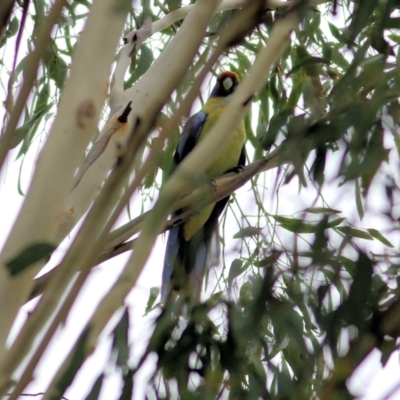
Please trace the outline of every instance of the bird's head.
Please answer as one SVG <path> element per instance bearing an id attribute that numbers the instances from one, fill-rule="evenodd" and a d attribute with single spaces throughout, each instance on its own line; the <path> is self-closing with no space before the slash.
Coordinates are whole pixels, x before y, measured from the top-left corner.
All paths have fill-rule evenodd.
<path id="1" fill-rule="evenodd" d="M 217 81 L 211 93 L 210 97 L 225 97 L 229 95 L 234 92 L 239 83 L 239 79 L 236 73 L 229 71 L 224 71 L 218 76 Z"/>

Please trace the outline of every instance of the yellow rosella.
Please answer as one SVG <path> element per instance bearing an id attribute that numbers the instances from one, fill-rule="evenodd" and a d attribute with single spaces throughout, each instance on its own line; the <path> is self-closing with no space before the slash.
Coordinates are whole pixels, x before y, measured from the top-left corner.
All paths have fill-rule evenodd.
<path id="1" fill-rule="evenodd" d="M 176 291 L 188 298 L 199 300 L 204 276 L 211 263 L 213 247 L 215 252 L 215 244 L 219 244 L 218 229 L 218 219 L 229 200 L 229 196 L 204 208 L 200 213 L 190 218 L 182 224 L 172 228 L 169 233 L 163 271 L 161 297 L 165 301 L 171 291 Z M 220 74 L 208 100 L 199 112 L 193 115 L 188 121 L 185 126 L 174 155 L 174 166 L 178 165 L 192 150 L 199 142 L 205 138 L 224 111 L 231 95 L 239 83 L 238 76 L 229 70 Z M 206 178 L 215 178 L 230 170 L 234 169 L 245 164 L 245 149 L 244 145 L 246 136 L 244 122 L 242 120 L 227 144 L 221 149 L 217 158 L 206 171 Z M 175 215 L 179 215 L 183 210 L 178 210 Z"/>

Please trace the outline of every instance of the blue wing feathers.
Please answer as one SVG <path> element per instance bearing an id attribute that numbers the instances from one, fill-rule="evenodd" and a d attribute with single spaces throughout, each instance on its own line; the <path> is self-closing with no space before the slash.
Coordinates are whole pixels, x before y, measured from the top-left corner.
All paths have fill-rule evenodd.
<path id="1" fill-rule="evenodd" d="M 176 152 L 174 158 L 176 165 L 178 164 L 192 151 L 196 144 L 201 132 L 201 130 L 208 115 L 202 111 L 200 111 L 192 116 L 187 122 L 181 135 L 178 144 Z"/>
<path id="2" fill-rule="evenodd" d="M 178 263 L 182 265 L 187 259 L 183 253 L 187 252 L 187 243 L 182 236 L 182 224 L 171 229 L 168 235 L 167 246 L 162 277 L 161 299 L 165 301 L 171 289 L 178 288 L 179 282 L 174 283 L 173 280 L 180 281 L 181 279 L 174 277 L 174 273 L 180 275 L 184 273 L 177 265 Z M 177 165 L 192 151 L 196 144 L 200 135 L 202 128 L 207 117 L 207 114 L 201 111 L 192 116 L 187 122 L 180 137 L 174 157 L 175 166 Z M 180 213 L 179 209 L 176 214 Z M 181 272 L 177 272 L 178 268 Z"/>
<path id="3" fill-rule="evenodd" d="M 183 224 L 174 227 L 169 231 L 162 278 L 161 298 L 164 302 L 172 290 L 177 290 L 186 289 L 186 295 L 194 299 L 199 300 L 205 273 L 210 266 L 216 262 L 213 253 L 219 246 L 218 227 L 218 219 L 225 207 L 229 199 L 229 196 L 216 203 L 210 216 L 202 228 L 197 232 L 187 241 L 183 238 Z M 193 149 L 196 145 L 207 117 L 206 112 L 200 111 L 192 116 L 186 124 L 179 140 L 178 144 L 174 157 L 175 166 L 179 164 Z M 243 166 L 246 160 L 245 148 L 243 146 L 238 165 Z M 175 214 L 179 214 L 182 210 L 178 210 Z"/>
<path id="4" fill-rule="evenodd" d="M 180 229 L 180 226 L 176 226 L 171 229 L 168 234 L 168 238 L 165 256 L 164 266 L 162 276 L 161 298 L 164 300 L 166 299 L 171 289 L 171 283 L 172 275 L 174 267 L 174 262 L 177 257 L 179 248 L 179 242 L 178 238 Z"/>

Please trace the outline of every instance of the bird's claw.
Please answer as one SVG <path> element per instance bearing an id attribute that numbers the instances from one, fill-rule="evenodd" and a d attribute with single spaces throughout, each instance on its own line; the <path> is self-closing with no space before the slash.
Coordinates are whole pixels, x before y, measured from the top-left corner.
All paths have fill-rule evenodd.
<path id="1" fill-rule="evenodd" d="M 230 169 L 225 173 L 228 173 L 232 172 L 235 173 L 239 173 L 243 172 L 244 168 L 244 166 L 243 165 L 239 165 Z"/>

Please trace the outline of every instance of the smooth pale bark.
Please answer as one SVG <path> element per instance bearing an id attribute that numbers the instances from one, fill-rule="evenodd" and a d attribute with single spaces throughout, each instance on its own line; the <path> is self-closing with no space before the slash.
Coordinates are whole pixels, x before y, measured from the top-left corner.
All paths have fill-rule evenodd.
<path id="1" fill-rule="evenodd" d="M 138 118 L 145 124 L 152 125 L 156 116 L 168 99 L 170 95 L 183 79 L 204 36 L 206 26 L 210 19 L 209 9 L 205 7 L 195 7 L 189 15 L 191 25 L 184 24 L 173 39 L 167 46 L 159 57 L 140 80 L 131 88 L 126 90 L 124 94 L 126 103 L 131 100 L 132 111 L 128 119 L 128 124 L 114 133 L 111 137 L 102 153 L 90 166 L 77 185 L 70 194 L 57 235 L 57 240 L 61 242 L 86 211 L 96 196 L 108 172 L 114 163 L 119 153 L 118 149 L 125 146 L 127 138 L 132 130 L 133 123 Z M 212 10 L 211 15 L 215 15 L 219 2 L 214 1 L 210 6 Z M 111 128 L 108 123 L 107 129 Z"/>
<path id="2" fill-rule="evenodd" d="M 151 36 L 155 32 L 152 32 L 152 27 L 151 18 L 147 17 L 143 25 L 138 29 L 130 32 L 124 36 L 124 41 L 126 44 L 121 50 L 119 54 L 118 59 L 112 80 L 109 99 L 110 103 L 111 115 L 115 113 L 126 101 L 125 97 L 124 80 L 126 72 L 130 64 L 132 59 L 135 55 L 143 42 Z"/>
<path id="3" fill-rule="evenodd" d="M 176 10 L 175 10 L 159 20 L 154 22 L 152 25 L 152 31 L 153 33 L 161 31 L 165 29 L 177 21 L 185 17 L 190 10 L 193 5 L 189 5 Z M 218 8 L 217 12 L 227 11 L 228 10 L 237 9 L 245 6 L 248 0 L 224 0 Z M 265 0 L 265 8 L 275 9 L 288 6 L 291 2 L 282 1 L 278 0 Z"/>
<path id="4" fill-rule="evenodd" d="M 58 109 L 58 113 L 46 143 L 38 158 L 30 187 L 17 220 L 8 238 L 0 257 L 0 303 L 8 306 L 0 308 L 0 346 L 3 346 L 0 353 L 1 361 L 6 338 L 17 313 L 31 289 L 34 277 L 42 263 L 37 263 L 15 277 L 11 278 L 4 264 L 19 254 L 22 250 L 35 243 L 48 242 L 53 243 L 61 211 L 65 209 L 66 201 L 77 166 L 84 156 L 84 152 L 96 129 L 101 110 L 107 94 L 107 83 L 117 44 L 127 15 L 119 11 L 114 2 L 107 0 L 96 0 L 92 7 L 84 31 L 81 36 L 74 55 L 70 76 L 65 85 Z"/>
<path id="5" fill-rule="evenodd" d="M 182 79 L 193 59 L 202 40 L 208 24 L 215 12 L 219 2 L 215 1 L 211 2 L 207 0 L 199 0 L 195 5 L 183 23 L 177 34 L 165 49 L 146 74 L 133 88 L 127 91 L 127 96 L 132 96 L 132 115 L 130 115 L 131 124 L 132 126 L 132 120 L 140 116 L 142 121 L 149 117 L 152 121 L 165 102 L 169 95 Z M 46 394 L 45 399 L 49 398 L 53 392 L 58 381 L 69 362 L 69 357 L 58 372 Z M 110 312 L 106 315 L 111 315 L 116 311 L 112 302 Z M 85 176 L 89 175 L 91 168 Z M 82 186 L 78 184 L 77 189 Z"/>

